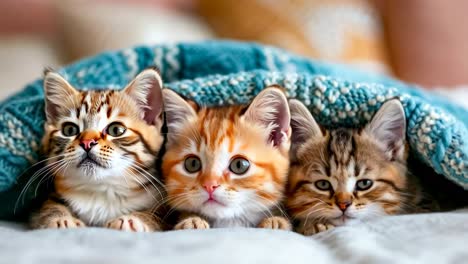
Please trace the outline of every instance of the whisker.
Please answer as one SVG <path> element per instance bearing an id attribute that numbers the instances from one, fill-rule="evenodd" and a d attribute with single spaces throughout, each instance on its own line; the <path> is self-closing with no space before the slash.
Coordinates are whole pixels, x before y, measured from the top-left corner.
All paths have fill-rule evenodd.
<path id="1" fill-rule="evenodd" d="M 132 159 L 125 157 L 121 157 L 121 159 L 129 162 L 128 167 L 129 165 L 129 169 L 134 170 L 132 173 L 133 176 L 141 176 L 145 178 L 158 192 L 161 197 L 165 196 L 161 193 L 160 187 L 164 187 L 164 185 L 158 178 L 147 171 L 142 167 L 137 164 L 140 164 L 136 161 Z M 155 182 L 161 186 L 159 187 L 157 186 L 156 185 L 152 180 L 157 181 Z"/>
<path id="2" fill-rule="evenodd" d="M 304 225 L 306 226 L 310 216 L 312 215 L 310 214 L 313 214 L 324 211 L 327 209 L 325 208 L 318 208 L 320 209 L 310 211 L 306 216 L 305 219 L 305 221 Z M 318 217 L 314 217 L 315 221 L 320 221 L 325 218 L 327 217 L 323 216 L 320 216 Z"/>
<path id="3" fill-rule="evenodd" d="M 267 205 L 275 207 L 279 212 L 281 215 L 289 220 L 290 220 L 290 218 L 289 216 L 281 207 L 278 202 L 271 201 L 261 196 L 257 195 L 256 197 L 267 203 Z"/>
<path id="4" fill-rule="evenodd" d="M 136 175 L 134 175 L 131 171 L 127 171 L 127 173 L 129 173 L 133 180 L 142 187 L 145 191 L 146 192 L 152 196 L 155 201 L 159 200 L 153 195 L 153 194 L 145 185 L 145 184 L 140 181 Z"/>
<path id="5" fill-rule="evenodd" d="M 143 174 L 137 174 L 133 172 L 131 172 L 134 178 L 133 179 L 141 184 L 143 184 L 143 182 L 139 180 L 137 176 L 141 176 L 145 178 L 147 182 L 151 184 L 151 185 L 158 193 L 160 197 L 164 197 L 164 196 L 161 191 L 159 186 L 158 186 L 149 178 Z"/>
<path id="6" fill-rule="evenodd" d="M 20 193 L 15 204 L 14 213 L 16 213 L 16 209 L 17 209 L 20 202 L 24 204 L 24 201 L 25 195 L 27 191 L 35 181 L 39 178 L 45 173 L 49 173 L 50 170 L 55 166 L 57 166 L 63 162 L 65 161 L 63 160 L 60 160 L 53 162 L 50 164 L 48 164 L 34 173 L 27 182 Z M 60 156 L 56 156 L 48 159 L 49 160 L 53 158 L 57 158 Z"/>
<path id="7" fill-rule="evenodd" d="M 39 188 L 43 181 L 51 176 L 54 176 L 61 168 L 66 166 L 68 162 L 64 161 L 51 168 L 44 174 L 42 174 L 42 176 L 37 185 L 36 186 L 34 193 L 34 196 L 37 196 L 37 193 Z"/>

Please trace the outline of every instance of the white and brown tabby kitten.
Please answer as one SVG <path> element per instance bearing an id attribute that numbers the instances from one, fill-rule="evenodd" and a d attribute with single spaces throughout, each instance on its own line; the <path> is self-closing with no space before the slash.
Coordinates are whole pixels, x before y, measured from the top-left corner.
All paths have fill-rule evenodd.
<path id="1" fill-rule="evenodd" d="M 257 227 L 288 230 L 292 228 L 288 219 L 279 216 L 280 206 L 286 184 L 289 165 L 290 130 L 290 117 L 287 99 L 280 88 L 265 88 L 253 101 L 249 106 L 234 106 L 209 108 L 196 106 L 193 102 L 188 102 L 171 90 L 165 89 L 163 93 L 168 133 L 167 151 L 163 158 L 162 168 L 165 180 L 169 206 L 183 214 L 174 229 L 200 229 L 226 227 Z"/>
<path id="2" fill-rule="evenodd" d="M 46 112 L 45 135 L 43 139 L 43 152 L 48 155 L 47 164 L 53 177 L 55 191 L 37 213 L 33 214 L 30 225 L 34 228 L 72 228 L 88 226 L 101 226 L 114 229 L 130 231 L 153 231 L 161 229 L 161 224 L 156 216 L 150 210 L 157 202 L 163 199 L 161 192 L 156 186 L 155 161 L 163 142 L 163 137 L 160 131 L 163 122 L 162 115 L 162 81 L 158 72 L 151 68 L 143 71 L 122 91 L 113 90 L 97 91 L 78 91 L 56 72 L 46 71 L 44 81 Z"/>
<path id="3" fill-rule="evenodd" d="M 364 128 L 359 130 L 342 128 L 331 130 L 322 130 L 307 109 L 300 101 L 290 100 L 290 107 L 292 119 L 291 124 L 293 130 L 290 173 L 289 180 L 287 206 L 293 218 L 299 222 L 298 231 L 304 234 L 309 235 L 341 225 L 353 219 L 366 219 L 380 216 L 406 213 L 412 211 L 421 198 L 419 187 L 412 177 L 408 174 L 406 165 L 407 153 L 405 141 L 406 123 L 404 111 L 400 102 L 395 99 L 385 103 Z"/>

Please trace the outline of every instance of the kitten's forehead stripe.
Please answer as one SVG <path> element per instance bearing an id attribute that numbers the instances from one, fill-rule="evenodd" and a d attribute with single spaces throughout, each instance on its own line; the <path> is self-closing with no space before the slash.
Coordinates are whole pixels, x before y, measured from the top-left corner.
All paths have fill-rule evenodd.
<path id="1" fill-rule="evenodd" d="M 354 161 L 356 143 L 354 142 L 353 131 L 348 129 L 339 129 L 331 132 L 328 144 L 330 144 L 328 148 L 330 152 L 330 160 L 335 162 L 336 166 L 339 167 L 343 166 L 348 167 L 353 159 Z"/>
<path id="2" fill-rule="evenodd" d="M 201 142 L 199 142 L 199 145 L 203 143 L 207 145 L 209 149 L 214 149 L 218 146 L 224 141 L 228 141 L 228 147 L 229 151 L 233 151 L 235 141 L 234 143 L 233 137 L 235 137 L 234 132 L 234 124 L 238 121 L 240 114 L 241 107 L 227 107 L 223 108 L 202 108 L 199 113 L 199 125 L 198 130 L 201 138 Z"/>
<path id="3" fill-rule="evenodd" d="M 108 105 L 106 113 L 107 118 L 110 118 L 111 116 L 112 111 L 112 107 L 109 105 Z"/>

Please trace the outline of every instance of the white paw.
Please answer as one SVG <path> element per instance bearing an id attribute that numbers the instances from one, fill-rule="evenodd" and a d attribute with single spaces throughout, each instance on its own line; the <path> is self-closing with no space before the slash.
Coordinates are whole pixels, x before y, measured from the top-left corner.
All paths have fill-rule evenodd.
<path id="1" fill-rule="evenodd" d="M 131 215 L 124 215 L 108 222 L 105 226 L 108 228 L 112 229 L 125 231 L 130 232 L 149 232 L 150 228 L 139 218 L 135 216 Z"/>
<path id="2" fill-rule="evenodd" d="M 52 218 L 48 224 L 47 227 L 48 228 L 65 229 L 76 228 L 86 227 L 86 225 L 80 220 L 71 216 L 64 216 L 60 217 Z"/>
<path id="3" fill-rule="evenodd" d="M 189 217 L 185 219 L 184 219 L 177 224 L 174 228 L 175 230 L 190 229 L 209 229 L 209 223 L 205 220 L 199 217 Z"/>

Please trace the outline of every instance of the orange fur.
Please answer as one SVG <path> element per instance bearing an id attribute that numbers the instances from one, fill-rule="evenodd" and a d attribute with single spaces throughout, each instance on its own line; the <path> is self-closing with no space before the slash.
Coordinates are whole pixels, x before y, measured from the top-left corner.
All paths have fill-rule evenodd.
<path id="1" fill-rule="evenodd" d="M 278 206 L 282 198 L 287 177 L 289 162 L 287 151 L 289 147 L 289 135 L 280 146 L 275 146 L 268 141 L 269 131 L 265 126 L 257 122 L 245 118 L 244 114 L 247 110 L 247 106 L 236 106 L 212 108 L 200 108 L 196 113 L 192 105 L 186 104 L 193 109 L 194 114 L 175 131 L 169 128 L 168 134 L 174 133 L 174 139 L 169 138 L 167 150 L 163 158 L 162 169 L 165 180 L 169 206 L 180 211 L 195 213 L 207 218 L 212 225 L 217 226 L 217 221 L 239 218 L 248 225 L 257 225 L 263 217 Z M 219 202 L 228 204 L 221 205 L 217 204 L 206 205 L 207 194 L 203 186 L 214 182 L 220 186 L 222 191 L 215 190 L 225 196 Z M 243 175 L 238 176 L 229 169 L 230 162 L 239 157 L 248 160 L 250 164 L 249 170 Z M 195 173 L 191 174 L 184 170 L 184 162 L 186 158 L 193 156 L 199 157 L 203 168 Z M 245 191 L 250 193 L 244 201 L 241 197 Z M 249 215 L 252 211 L 259 212 L 260 217 L 256 214 Z M 250 205 L 257 208 L 246 208 Z M 168 96 L 177 96 L 172 93 Z M 195 226 L 192 224 L 183 226 Z"/>

